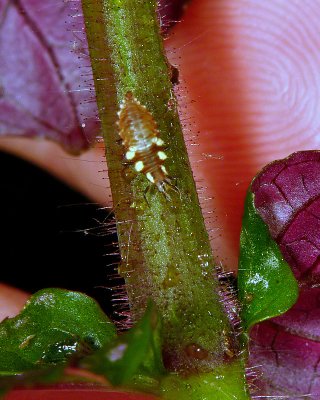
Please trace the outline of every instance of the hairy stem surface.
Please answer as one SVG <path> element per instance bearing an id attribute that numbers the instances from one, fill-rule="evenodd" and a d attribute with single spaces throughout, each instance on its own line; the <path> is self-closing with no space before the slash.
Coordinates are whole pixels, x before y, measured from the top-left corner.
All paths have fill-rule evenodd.
<path id="1" fill-rule="evenodd" d="M 153 298 L 162 319 L 163 329 L 164 360 L 168 369 L 189 374 L 198 371 L 209 371 L 226 363 L 231 363 L 238 350 L 233 329 L 222 306 L 219 294 L 219 284 L 214 273 L 214 263 L 185 146 L 170 77 L 170 67 L 164 53 L 156 12 L 156 0 L 82 0 L 99 111 L 106 148 L 106 155 L 116 217 L 122 261 L 120 272 L 125 278 L 129 301 L 134 319 L 138 319 L 145 308 L 148 298 Z M 142 173 L 138 173 L 124 159 L 125 150 L 120 140 L 117 114 L 121 102 L 129 90 L 152 114 L 157 123 L 160 136 L 166 144 L 167 159 L 164 164 L 176 188 L 168 188 L 169 200 L 152 185 Z"/>

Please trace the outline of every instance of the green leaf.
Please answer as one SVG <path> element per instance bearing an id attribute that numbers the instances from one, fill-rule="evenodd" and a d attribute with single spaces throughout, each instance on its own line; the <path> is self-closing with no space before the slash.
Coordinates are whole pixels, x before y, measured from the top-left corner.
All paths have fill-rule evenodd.
<path id="1" fill-rule="evenodd" d="M 14 318 L 4 320 L 0 325 L 0 375 L 12 375 L 32 369 L 43 368 L 49 365 L 58 364 L 67 360 L 71 355 L 90 352 L 103 346 L 115 337 L 115 327 L 108 319 L 94 300 L 83 294 L 59 289 L 46 289 L 38 292 L 31 297 L 19 315 Z"/>
<path id="2" fill-rule="evenodd" d="M 103 375 L 114 385 L 127 385 L 145 387 L 157 385 L 157 378 L 165 374 L 162 361 L 160 338 L 160 324 L 153 304 L 149 303 L 145 313 L 141 320 L 130 330 L 94 354 L 82 360 L 81 365 L 96 373 Z"/>
<path id="3" fill-rule="evenodd" d="M 242 318 L 245 330 L 247 330 L 255 324 L 262 321 L 279 315 L 285 312 L 296 302 L 298 295 L 298 285 L 289 266 L 283 258 L 279 248 L 275 241 L 271 237 L 266 225 L 256 211 L 254 205 L 254 195 L 249 191 L 247 195 L 241 235 L 240 240 L 240 255 L 238 281 L 239 291 L 239 297 L 242 304 Z"/>

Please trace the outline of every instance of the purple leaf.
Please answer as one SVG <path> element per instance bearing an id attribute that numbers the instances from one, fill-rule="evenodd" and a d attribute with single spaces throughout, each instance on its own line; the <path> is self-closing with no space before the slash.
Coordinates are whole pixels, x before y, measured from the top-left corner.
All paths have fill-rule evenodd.
<path id="1" fill-rule="evenodd" d="M 318 273 L 320 257 L 320 152 L 313 151 L 296 152 L 288 158 L 268 165 L 254 181 L 252 185 L 252 191 L 255 195 L 255 207 L 267 225 L 273 238 L 277 241 L 286 260 L 291 266 L 295 275 L 299 279 L 307 277 Z"/>
<path id="2" fill-rule="evenodd" d="M 60 143 L 71 152 L 76 153 L 86 148 L 93 142 L 99 127 L 96 116 L 97 112 L 92 81 L 92 75 L 84 32 L 82 15 L 78 8 L 81 4 L 75 1 L 37 0 L 0 0 L 1 31 L 0 56 L 1 95 L 0 100 L 0 135 L 8 135 L 30 137 L 44 137 Z"/>
<path id="3" fill-rule="evenodd" d="M 270 321 L 258 325 L 251 331 L 250 363 L 252 367 L 257 367 L 263 375 L 257 380 L 258 394 L 268 396 L 286 396 L 290 399 L 296 399 L 303 395 L 308 395 L 310 399 L 320 399 L 320 304 L 319 271 L 320 249 L 320 151 L 305 151 L 296 153 L 285 159 L 270 164 L 257 176 L 252 185 L 252 191 L 255 196 L 255 206 L 258 212 L 269 228 L 270 233 L 277 242 L 286 260 L 291 266 L 301 288 L 298 301 L 287 313 Z"/>
<path id="4" fill-rule="evenodd" d="M 264 322 L 255 327 L 251 335 L 252 342 L 251 347 L 251 365 L 257 367 L 263 374 L 255 384 L 259 387 L 259 391 L 253 391 L 254 395 L 259 396 L 285 396 L 284 398 L 292 400 L 297 399 L 305 398 L 317 400 L 320 398 L 320 378 L 319 374 L 320 370 L 319 362 L 320 346 L 319 342 L 313 341 L 294 335 L 288 334 L 285 330 L 271 322 Z"/>

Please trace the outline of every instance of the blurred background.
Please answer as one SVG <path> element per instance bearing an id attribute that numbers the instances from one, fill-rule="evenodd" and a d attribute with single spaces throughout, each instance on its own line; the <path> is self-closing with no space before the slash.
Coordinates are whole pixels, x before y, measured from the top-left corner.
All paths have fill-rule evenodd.
<path id="1" fill-rule="evenodd" d="M 114 277 L 113 267 L 107 265 L 119 263 L 119 257 L 111 254 L 117 252 L 116 235 L 109 232 L 114 229 L 112 217 L 108 217 L 110 210 L 102 209 L 98 204 L 94 204 L 86 198 L 35 166 L 8 154 L 0 153 L 0 184 L 1 258 L 1 277 L 3 282 L 32 293 L 44 287 L 56 287 L 82 291 L 95 298 L 109 315 L 112 313 L 110 288 L 122 282 Z"/>

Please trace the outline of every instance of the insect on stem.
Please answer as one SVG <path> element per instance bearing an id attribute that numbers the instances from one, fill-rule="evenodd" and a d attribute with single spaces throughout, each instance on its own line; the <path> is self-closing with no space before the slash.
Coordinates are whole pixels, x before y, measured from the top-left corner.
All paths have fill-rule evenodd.
<path id="1" fill-rule="evenodd" d="M 135 171 L 143 173 L 149 181 L 157 188 L 159 192 L 163 194 L 167 200 L 171 200 L 168 191 L 169 187 L 180 194 L 179 190 L 172 182 L 164 165 L 167 156 L 164 150 L 164 141 L 160 138 L 156 123 L 151 113 L 136 99 L 131 91 L 128 91 L 120 106 L 118 126 L 119 126 L 119 133 L 126 151 L 125 157 L 129 161 L 133 162 Z"/>

